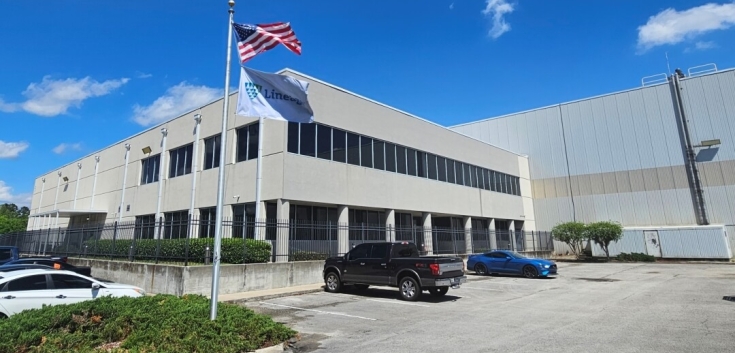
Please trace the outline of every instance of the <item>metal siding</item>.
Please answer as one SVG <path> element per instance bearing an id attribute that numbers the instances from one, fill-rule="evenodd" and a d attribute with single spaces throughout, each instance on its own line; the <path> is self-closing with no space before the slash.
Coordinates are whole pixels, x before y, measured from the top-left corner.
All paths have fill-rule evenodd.
<path id="1" fill-rule="evenodd" d="M 724 227 L 700 227 L 666 228 L 654 228 L 644 230 L 657 230 L 663 258 L 720 259 L 727 259 L 732 258 L 732 253 Z M 609 248 L 610 256 L 616 256 L 622 253 L 640 253 L 647 254 L 644 233 L 643 229 L 624 229 L 622 238 L 617 242 L 610 244 Z M 600 245 L 592 243 L 592 252 L 594 256 L 606 256 Z"/>
<path id="2" fill-rule="evenodd" d="M 628 94 L 630 101 L 633 118 L 633 125 L 631 126 L 634 130 L 633 133 L 638 142 L 638 155 L 640 159 L 640 168 L 644 169 L 656 167 L 654 155 L 654 150 L 653 141 L 652 141 L 646 114 L 645 94 L 641 91 L 635 91 Z"/>
<path id="3" fill-rule="evenodd" d="M 624 152 L 628 170 L 641 169 L 641 163 L 639 153 L 640 149 L 638 145 L 639 141 L 636 135 L 636 131 L 634 121 L 636 120 L 633 113 L 630 97 L 627 93 L 615 95 L 621 129 L 621 134 L 623 141 L 622 148 Z"/>
<path id="4" fill-rule="evenodd" d="M 624 142 L 621 125 L 621 119 L 617 105 L 617 100 L 615 96 L 607 96 L 601 99 L 604 106 L 604 122 L 606 125 L 609 145 L 607 147 L 611 156 L 609 163 L 606 164 L 608 167 L 607 171 L 622 171 L 629 170 L 624 149 Z"/>
<path id="5" fill-rule="evenodd" d="M 661 129 L 666 139 L 662 142 L 666 144 L 666 151 L 668 155 L 668 165 L 684 165 L 685 162 L 679 132 L 678 124 L 670 89 L 668 85 L 658 86 L 655 89 L 658 99 L 658 103 L 662 124 Z"/>
<path id="6" fill-rule="evenodd" d="M 633 225 L 650 225 L 651 221 L 647 195 L 644 191 L 637 192 L 630 192 L 633 202 L 631 206 L 634 210 L 635 220 Z"/>

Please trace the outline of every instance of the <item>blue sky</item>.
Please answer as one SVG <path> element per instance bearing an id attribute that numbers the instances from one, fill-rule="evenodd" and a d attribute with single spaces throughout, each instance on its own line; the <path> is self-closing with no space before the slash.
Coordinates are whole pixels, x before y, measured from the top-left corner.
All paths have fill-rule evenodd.
<path id="1" fill-rule="evenodd" d="M 642 77 L 667 72 L 666 52 L 674 69 L 715 62 L 719 68 L 735 68 L 735 3 L 730 1 L 638 0 L 575 1 L 569 0 L 464 0 L 239 1 L 236 6 L 235 21 L 242 23 L 290 22 L 303 45 L 303 56 L 296 56 L 282 46 L 252 59 L 247 66 L 266 71 L 291 68 L 444 125 L 451 125 L 639 86 Z M 0 46 L 5 50 L 0 59 L 0 201 L 28 204 L 35 177 L 215 98 L 222 94 L 227 26 L 226 0 L 90 1 L 78 0 L 58 1 L 0 1 Z"/>

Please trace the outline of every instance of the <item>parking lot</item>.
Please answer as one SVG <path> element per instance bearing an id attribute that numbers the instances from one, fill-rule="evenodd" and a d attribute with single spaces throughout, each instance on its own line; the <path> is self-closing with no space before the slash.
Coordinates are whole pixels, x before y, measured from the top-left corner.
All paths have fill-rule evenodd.
<path id="1" fill-rule="evenodd" d="M 735 266 L 723 264 L 594 264 L 559 263 L 559 277 L 547 279 L 530 279 L 510 277 L 480 277 L 469 275 L 469 282 L 460 289 L 452 290 L 443 298 L 435 298 L 426 294 L 417 302 L 398 301 L 395 288 L 371 288 L 363 292 L 350 291 L 340 294 L 318 293 L 273 299 L 245 304 L 256 311 L 267 314 L 301 332 L 302 338 L 294 351 L 301 352 L 323 351 L 334 352 L 677 352 L 735 352 L 735 302 L 723 301 L 723 296 L 735 295 Z"/>

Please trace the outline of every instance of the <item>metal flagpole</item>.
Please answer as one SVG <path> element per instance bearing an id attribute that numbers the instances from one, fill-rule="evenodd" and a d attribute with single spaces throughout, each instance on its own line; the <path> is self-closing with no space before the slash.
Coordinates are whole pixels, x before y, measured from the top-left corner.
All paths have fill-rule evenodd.
<path id="1" fill-rule="evenodd" d="M 213 272 L 211 294 L 210 319 L 215 320 L 217 316 L 218 293 L 219 281 L 220 259 L 222 231 L 223 197 L 224 199 L 225 166 L 227 125 L 229 108 L 229 97 L 230 75 L 231 56 L 232 28 L 235 0 L 229 0 L 229 13 L 227 46 L 226 69 L 224 92 L 223 109 L 220 154 L 220 160 L 218 178 L 218 183 L 216 215 L 215 233 L 213 255 Z"/>
<path id="2" fill-rule="evenodd" d="M 262 170 L 262 157 L 263 141 L 264 119 L 260 115 L 258 124 L 259 128 L 258 149 L 256 173 L 256 194 L 255 227 L 255 240 L 264 240 L 264 234 L 261 233 L 262 229 L 258 225 L 259 220 L 261 220 L 261 192 Z"/>

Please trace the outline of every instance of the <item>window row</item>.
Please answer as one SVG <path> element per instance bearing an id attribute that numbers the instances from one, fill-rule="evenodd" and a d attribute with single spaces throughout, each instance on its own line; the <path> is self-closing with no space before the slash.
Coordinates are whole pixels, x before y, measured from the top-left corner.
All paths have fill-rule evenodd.
<path id="1" fill-rule="evenodd" d="M 514 195 L 520 196 L 519 177 L 513 176 L 399 145 L 315 123 L 311 124 L 288 122 L 288 152 L 328 160 L 408 175 Z"/>
<path id="2" fill-rule="evenodd" d="M 259 133 L 259 128 L 257 123 L 244 126 L 236 130 L 236 162 L 241 162 L 257 158 Z M 193 151 L 193 143 L 169 150 L 169 178 L 190 174 L 192 171 Z M 221 154 L 221 134 L 218 134 L 204 139 L 204 153 L 203 170 L 213 169 L 219 167 Z M 141 185 L 158 182 L 159 178 L 161 153 L 141 160 L 141 176 L 140 183 Z"/>

